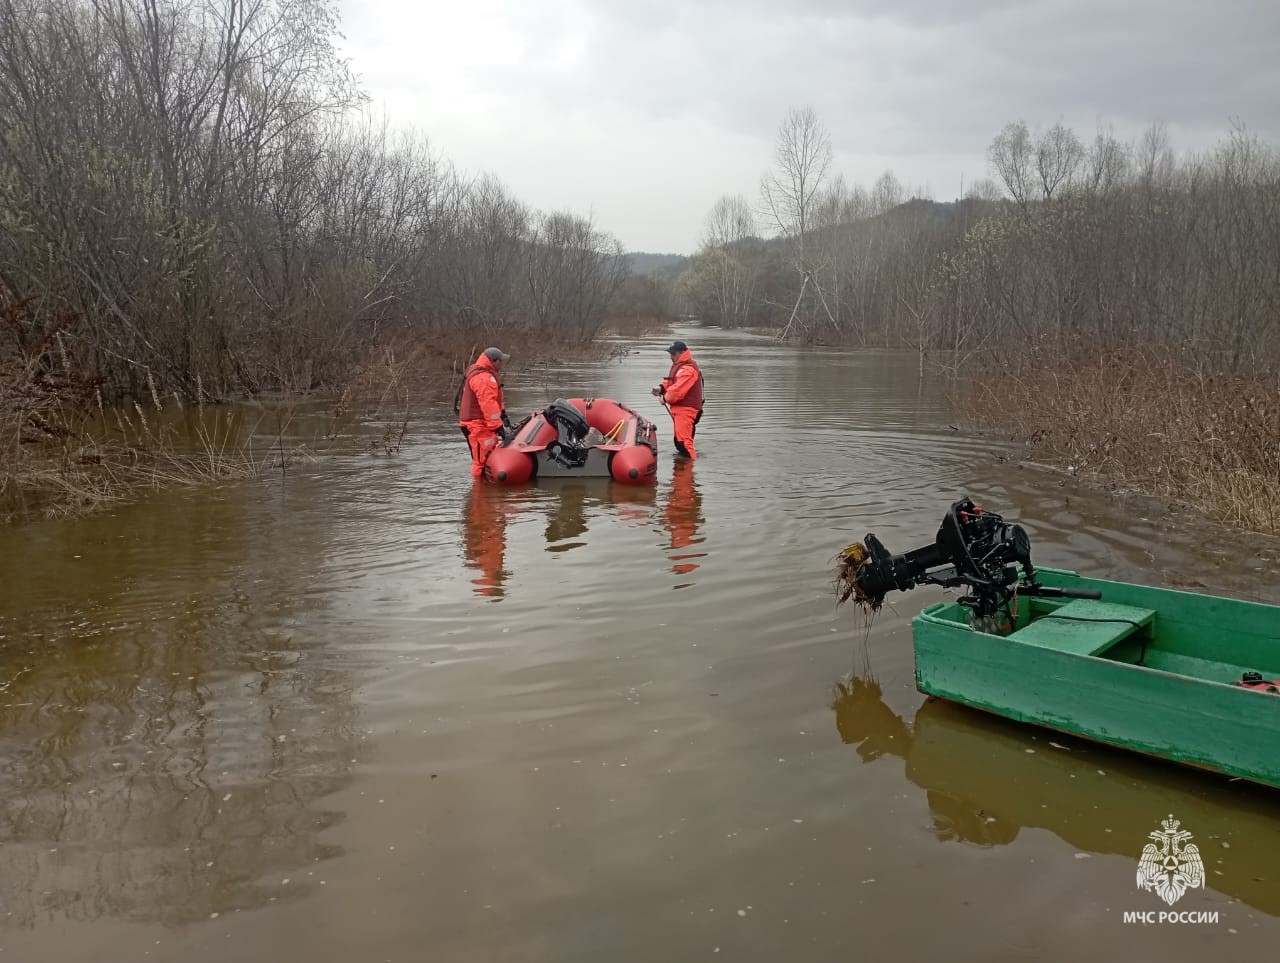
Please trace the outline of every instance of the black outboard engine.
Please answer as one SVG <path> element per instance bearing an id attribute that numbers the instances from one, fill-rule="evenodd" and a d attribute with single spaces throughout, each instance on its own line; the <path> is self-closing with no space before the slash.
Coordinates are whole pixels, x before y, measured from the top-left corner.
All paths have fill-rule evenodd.
<path id="1" fill-rule="evenodd" d="M 861 597 L 875 607 L 890 590 L 906 591 L 920 584 L 967 588 L 970 592 L 958 600 L 971 610 L 971 625 L 987 631 L 1002 610 L 1006 610 L 1013 594 L 1050 597 L 1099 598 L 1098 592 L 1054 588 L 1038 585 L 1032 563 L 1029 537 L 1023 526 L 1006 523 L 1000 515 L 985 511 L 968 498 L 953 503 L 944 518 L 933 544 L 897 555 L 891 554 L 873 533 L 865 536 L 865 555 L 854 576 Z"/>
<path id="2" fill-rule="evenodd" d="M 562 439 L 574 443 L 579 443 L 585 438 L 589 430 L 589 424 L 578 408 L 566 400 L 561 398 L 552 402 L 543 412 L 548 421 L 555 425 L 561 433 Z"/>
<path id="3" fill-rule="evenodd" d="M 556 427 L 560 438 L 547 446 L 547 452 L 564 467 L 579 467 L 584 464 L 589 453 L 589 449 L 580 445 L 590 430 L 589 424 L 578 408 L 565 399 L 560 398 L 554 401 L 544 409 L 543 414 L 547 421 Z"/>

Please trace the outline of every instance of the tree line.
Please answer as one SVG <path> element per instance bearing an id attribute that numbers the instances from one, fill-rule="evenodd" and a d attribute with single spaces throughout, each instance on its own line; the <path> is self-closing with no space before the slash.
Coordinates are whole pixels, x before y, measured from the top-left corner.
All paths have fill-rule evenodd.
<path id="1" fill-rule="evenodd" d="M 1060 122 L 1035 135 L 1023 121 L 1010 123 L 992 140 L 988 153 L 992 177 L 973 184 L 963 200 L 940 205 L 906 189 L 888 172 L 869 190 L 831 175 L 831 140 L 811 109 L 793 109 L 779 131 L 774 167 L 765 175 L 755 204 L 741 196 L 723 196 L 707 216 L 702 244 L 679 288 L 695 312 L 718 323 L 767 328 L 792 339 L 907 346 L 964 357 L 974 352 L 1013 354 L 1043 343 L 1137 343 L 1178 349 L 1199 367 L 1228 371 L 1276 369 L 1280 300 L 1280 153 L 1238 126 L 1208 153 L 1176 155 L 1163 126 L 1155 124 L 1133 143 L 1102 129 L 1088 144 Z"/>
<path id="2" fill-rule="evenodd" d="M 399 331 L 436 338 L 456 331 L 494 340 L 516 329 L 566 341 L 592 338 L 625 275 L 619 241 L 579 214 L 533 211 L 493 177 L 464 175 L 436 153 L 422 135 L 397 132 L 373 114 L 336 46 L 338 18 L 330 0 L 0 0 L 0 308 L 0 361 L 10 381 L 73 373 L 110 397 L 169 391 L 200 399 L 262 389 L 333 384 L 380 338 Z"/>

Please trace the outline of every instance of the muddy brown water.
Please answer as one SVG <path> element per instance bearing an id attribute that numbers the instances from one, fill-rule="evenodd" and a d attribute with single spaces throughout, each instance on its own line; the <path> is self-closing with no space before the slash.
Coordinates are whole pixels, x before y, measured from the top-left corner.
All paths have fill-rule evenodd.
<path id="1" fill-rule="evenodd" d="M 400 455 L 332 454 L 280 476 L 160 495 L 91 518 L 25 523 L 0 535 L 0 959 L 29 963 L 120 960 L 496 961 L 827 960 L 844 953 L 880 959 L 1266 958 L 1280 934 L 1280 795 L 926 701 L 913 688 L 908 619 L 944 593 L 929 588 L 897 596 L 867 631 L 858 612 L 833 606 L 832 555 L 870 530 L 898 552 L 927 542 L 950 501 L 967 494 L 1029 527 L 1037 562 L 1105 576 L 1280 602 L 1277 545 L 1017 465 L 1018 451 L 995 437 L 960 432 L 944 380 L 918 377 L 915 356 L 893 352 L 788 348 L 745 335 L 693 328 L 681 331 L 706 369 L 708 402 L 695 465 L 672 464 L 669 420 L 648 391 L 667 367 L 658 339 L 637 344 L 619 361 L 512 372 L 508 407 L 526 411 L 559 393 L 616 397 L 634 404 L 663 427 L 658 483 L 652 490 L 560 481 L 507 491 L 471 483 L 465 448 L 441 407 L 416 419 Z M 1218 922 L 1136 926 L 1123 913 L 1169 909 L 1134 885 L 1138 855 L 1170 812 L 1196 837 L 1209 878 L 1174 909 L 1218 913 Z"/>

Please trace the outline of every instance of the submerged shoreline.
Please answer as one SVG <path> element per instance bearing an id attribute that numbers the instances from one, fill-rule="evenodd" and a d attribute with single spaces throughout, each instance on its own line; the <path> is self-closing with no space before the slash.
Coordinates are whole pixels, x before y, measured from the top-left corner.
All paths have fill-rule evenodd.
<path id="1" fill-rule="evenodd" d="M 0 454 L 0 524 L 15 524 L 27 519 L 78 515 L 131 499 L 143 491 L 199 485 L 287 470 L 290 464 L 318 453 L 316 446 L 288 441 L 289 426 L 300 413 L 323 416 L 325 423 L 317 436 L 326 450 L 360 432 L 360 425 L 377 420 L 386 426 L 364 442 L 375 455 L 398 453 L 414 412 L 433 405 L 450 405 L 454 386 L 474 355 L 496 339 L 515 355 L 508 378 L 551 358 L 604 358 L 628 351 L 602 341 L 540 343 L 527 332 L 502 336 L 480 333 L 432 339 L 430 344 L 405 339 L 378 345 L 351 366 L 345 383 L 212 401 L 150 391 L 148 398 L 107 406 L 90 379 L 11 372 L 0 386 L 0 421 L 10 442 Z"/>

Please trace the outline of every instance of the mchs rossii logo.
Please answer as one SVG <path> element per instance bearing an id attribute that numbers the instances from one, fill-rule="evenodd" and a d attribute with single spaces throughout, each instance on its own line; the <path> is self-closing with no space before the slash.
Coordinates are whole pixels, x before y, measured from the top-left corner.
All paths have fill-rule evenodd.
<path id="1" fill-rule="evenodd" d="M 1202 887 L 1205 882 L 1205 870 L 1198 846 L 1187 841 L 1193 838 L 1191 832 L 1180 828 L 1180 822 L 1171 815 L 1161 823 L 1163 828 L 1149 833 L 1150 842 L 1145 845 L 1139 859 L 1136 877 L 1138 889 L 1155 893 L 1170 908 L 1190 889 Z M 1218 911 L 1163 911 L 1124 911 L 1125 923 L 1218 923 Z"/>

